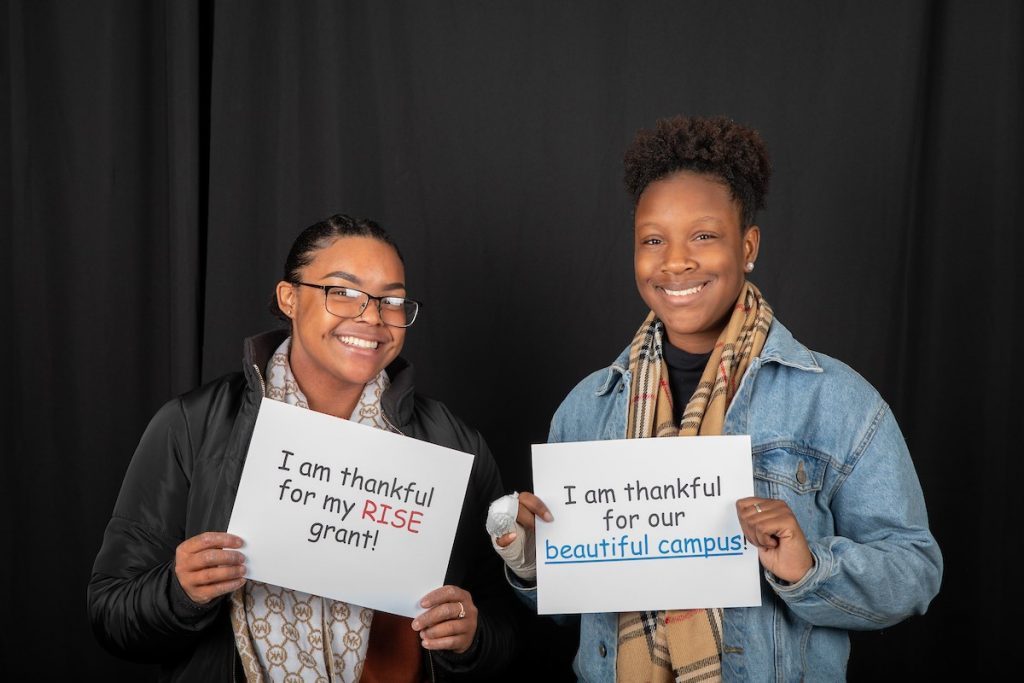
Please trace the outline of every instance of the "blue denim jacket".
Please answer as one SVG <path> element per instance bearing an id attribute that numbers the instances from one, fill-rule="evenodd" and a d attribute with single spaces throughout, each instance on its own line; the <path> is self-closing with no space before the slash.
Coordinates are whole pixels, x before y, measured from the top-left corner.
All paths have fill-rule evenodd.
<path id="1" fill-rule="evenodd" d="M 849 648 L 848 629 L 876 629 L 895 624 L 911 615 L 923 613 L 939 588 L 942 572 L 941 553 L 929 529 L 921 488 L 902 434 L 887 404 L 864 379 L 843 363 L 802 346 L 777 319 L 773 322 L 761 355 L 753 359 L 728 409 L 723 433 L 751 435 L 755 495 L 784 500 L 794 512 L 808 540 L 816 565 L 796 584 L 787 584 L 763 571 L 761 607 L 724 609 L 723 678 L 727 681 L 836 681 L 845 679 Z M 625 438 L 630 379 L 627 347 L 609 368 L 591 374 L 572 390 L 554 415 L 548 441 L 559 442 Z M 579 614 L 581 642 L 573 665 L 580 681 L 614 682 L 618 625 L 616 613 Z M 506 572 L 525 600 L 536 604 L 536 593 Z"/>

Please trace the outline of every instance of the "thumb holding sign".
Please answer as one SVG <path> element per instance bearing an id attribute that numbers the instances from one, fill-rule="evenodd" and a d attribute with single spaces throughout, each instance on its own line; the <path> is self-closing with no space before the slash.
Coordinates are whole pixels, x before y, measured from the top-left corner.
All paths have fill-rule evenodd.
<path id="1" fill-rule="evenodd" d="M 184 592 L 194 603 L 202 605 L 242 586 L 245 582 L 245 558 L 243 554 L 230 548 L 240 548 L 243 544 L 242 539 L 235 535 L 221 532 L 205 532 L 185 540 L 177 546 L 175 553 L 175 574 Z"/>
<path id="2" fill-rule="evenodd" d="M 532 583 L 536 581 L 535 530 L 535 521 L 538 516 L 546 522 L 553 522 L 553 517 L 545 504 L 536 496 L 529 492 L 514 493 L 495 500 L 490 507 L 486 527 L 492 538 L 492 546 L 514 573 L 522 579 Z"/>

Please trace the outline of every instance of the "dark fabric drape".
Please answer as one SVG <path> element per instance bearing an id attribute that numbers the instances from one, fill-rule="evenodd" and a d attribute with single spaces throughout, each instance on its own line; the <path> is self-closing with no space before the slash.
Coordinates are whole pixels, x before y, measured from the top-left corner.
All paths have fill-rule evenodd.
<path id="1" fill-rule="evenodd" d="M 4 626 L 14 637 L 0 640 L 0 670 L 11 679 L 82 673 L 125 679 L 149 671 L 114 659 L 96 646 L 85 618 L 84 587 L 125 468 L 146 421 L 163 401 L 195 384 L 239 367 L 241 339 L 273 324 L 265 308 L 292 239 L 300 229 L 336 211 L 374 218 L 394 232 L 406 257 L 410 292 L 427 304 L 406 345 L 421 386 L 485 433 L 511 489 L 529 488 L 529 445 L 544 440 L 551 413 L 576 381 L 615 358 L 645 313 L 633 282 L 630 206 L 621 182 L 621 154 L 635 130 L 669 114 L 724 114 L 761 129 L 776 167 L 754 280 L 798 339 L 855 367 L 889 400 L 911 447 L 947 565 L 943 589 L 927 614 L 880 632 L 854 634 L 850 679 L 992 675 L 994 656 L 1010 648 L 1008 609 L 1021 594 L 1007 546 L 1012 488 L 1020 476 L 1015 435 L 1020 269 L 1016 268 L 1024 182 L 1024 8 L 1017 2 L 786 3 L 610 2 L 71 2 L 8 0 L 0 10 L 0 222 L 0 269 L 12 307 L 0 347 L 8 398 L 3 415 Z M 509 674 L 529 679 L 568 660 L 552 645 Z M 571 647 L 570 637 L 538 622 L 536 642 Z"/>
<path id="2" fill-rule="evenodd" d="M 3 273 L 11 307 L 4 333 L 5 383 L 3 478 L 5 633 L 0 677 L 10 680 L 69 678 L 84 670 L 114 675 L 129 668 L 100 652 L 86 624 L 84 587 L 128 459 L 156 406 L 200 379 L 201 250 L 205 228 L 199 216 L 199 26 L 196 2 L 141 3 L 128 0 L 115 3 L 5 2 L 0 11 L 0 67 L 4 72 L 3 181 Z"/>

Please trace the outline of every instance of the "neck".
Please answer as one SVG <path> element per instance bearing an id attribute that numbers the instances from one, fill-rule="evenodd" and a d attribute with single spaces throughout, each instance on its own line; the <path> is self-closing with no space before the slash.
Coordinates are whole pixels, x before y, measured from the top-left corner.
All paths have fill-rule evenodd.
<path id="1" fill-rule="evenodd" d="M 691 354 L 707 354 L 713 350 L 721 331 L 718 331 L 701 335 L 697 334 L 686 335 L 682 336 L 678 335 L 673 335 L 670 330 L 667 335 L 669 344 L 678 349 Z"/>
<path id="2" fill-rule="evenodd" d="M 305 373 L 293 365 L 292 372 L 300 389 L 307 400 L 311 410 L 344 419 L 350 418 L 362 394 L 365 384 L 346 384 L 340 385 L 334 382 L 324 382 L 318 373 Z"/>
<path id="3" fill-rule="evenodd" d="M 312 393 L 303 390 L 307 397 L 310 409 L 322 413 L 343 419 L 349 419 L 357 404 L 363 388 L 361 386 L 358 391 L 351 395 L 343 398 L 338 396 L 332 396 L 326 399 L 315 398 Z"/>

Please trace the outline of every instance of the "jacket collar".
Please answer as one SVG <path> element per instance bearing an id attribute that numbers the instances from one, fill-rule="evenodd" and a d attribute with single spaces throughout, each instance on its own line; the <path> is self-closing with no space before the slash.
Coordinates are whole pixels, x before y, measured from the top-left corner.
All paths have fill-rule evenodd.
<path id="1" fill-rule="evenodd" d="M 772 323 L 765 345 L 759 357 L 762 364 L 772 362 L 804 371 L 819 373 L 824 371 L 812 352 L 805 346 L 796 340 L 791 333 L 779 320 L 775 319 Z"/>
<path id="2" fill-rule="evenodd" d="M 412 417 L 414 404 L 414 368 L 410 362 L 400 356 L 387 366 L 386 371 L 390 380 L 390 384 L 381 397 L 381 404 L 385 415 L 394 422 L 395 426 L 401 428 L 410 423 Z"/>
<path id="3" fill-rule="evenodd" d="M 609 393 L 619 382 L 621 377 L 625 377 L 628 381 L 628 368 L 631 345 L 628 345 L 620 354 L 606 371 L 604 378 L 594 394 L 600 396 Z"/>
<path id="4" fill-rule="evenodd" d="M 243 349 L 244 369 L 247 374 L 254 370 L 253 366 L 257 367 L 261 377 L 275 351 L 290 333 L 287 329 L 282 328 L 262 333 L 245 339 Z"/>
<path id="5" fill-rule="evenodd" d="M 822 372 L 823 370 L 810 350 L 794 338 L 789 330 L 776 318 L 772 323 L 762 351 L 758 358 L 759 364 L 774 363 L 809 372 Z M 627 346 L 607 369 L 606 373 L 595 394 L 600 395 L 607 394 L 620 382 L 620 378 L 627 377 L 629 364 L 630 346 Z"/>
<path id="6" fill-rule="evenodd" d="M 412 364 L 399 356 L 386 369 L 391 384 L 381 398 L 382 406 L 386 416 L 398 426 L 409 424 L 413 412 L 414 374 Z M 273 354 L 289 334 L 288 329 L 278 329 L 259 334 L 245 339 L 243 347 L 244 366 L 243 371 L 250 387 L 263 395 L 265 384 L 263 374 Z"/>

